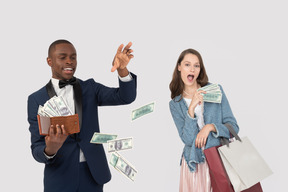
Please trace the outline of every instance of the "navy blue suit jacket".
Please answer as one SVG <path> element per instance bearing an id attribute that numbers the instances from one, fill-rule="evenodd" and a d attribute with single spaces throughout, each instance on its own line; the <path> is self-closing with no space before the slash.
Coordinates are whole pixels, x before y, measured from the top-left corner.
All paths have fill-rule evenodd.
<path id="1" fill-rule="evenodd" d="M 98 83 L 91 79 L 84 81 L 77 79 L 80 84 L 80 94 L 75 92 L 75 87 L 74 90 L 74 97 L 79 94 L 82 102 L 82 107 L 80 104 L 80 109 L 76 107 L 76 112 L 80 114 L 79 119 L 81 128 L 76 137 L 69 136 L 57 153 L 55 157 L 49 160 L 48 161 L 44 154 L 45 144 L 45 137 L 40 135 L 37 120 L 37 114 L 39 105 L 43 106 L 46 101 L 50 99 L 46 86 L 35 92 L 28 97 L 28 120 L 30 124 L 29 129 L 31 133 L 31 148 L 33 157 L 39 162 L 45 163 L 44 178 L 44 187 L 45 191 L 71 191 L 77 187 L 77 185 L 79 174 L 79 147 L 83 151 L 90 171 L 95 181 L 99 184 L 103 184 L 107 182 L 111 179 L 111 175 L 104 150 L 102 144 L 91 144 L 90 142 L 91 138 L 95 132 L 100 132 L 98 120 L 98 106 L 128 104 L 134 101 L 136 97 L 136 75 L 131 73 L 133 80 L 128 82 L 123 82 L 119 80 L 119 88 L 110 88 Z"/>

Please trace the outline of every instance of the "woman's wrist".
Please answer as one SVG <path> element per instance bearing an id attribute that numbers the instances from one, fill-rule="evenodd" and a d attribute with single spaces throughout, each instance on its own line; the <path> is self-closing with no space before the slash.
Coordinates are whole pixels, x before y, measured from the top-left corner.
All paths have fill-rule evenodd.
<path id="1" fill-rule="evenodd" d="M 191 117 L 194 118 L 194 114 L 195 116 L 194 112 L 194 108 L 190 107 L 189 108 L 188 112 Z"/>
<path id="2" fill-rule="evenodd" d="M 216 128 L 215 128 L 214 124 L 209 124 L 209 131 L 212 132 L 216 132 Z"/>
<path id="3" fill-rule="evenodd" d="M 194 116 L 194 112 L 191 112 L 189 109 L 188 114 L 189 114 L 191 118 L 196 118 Z"/>

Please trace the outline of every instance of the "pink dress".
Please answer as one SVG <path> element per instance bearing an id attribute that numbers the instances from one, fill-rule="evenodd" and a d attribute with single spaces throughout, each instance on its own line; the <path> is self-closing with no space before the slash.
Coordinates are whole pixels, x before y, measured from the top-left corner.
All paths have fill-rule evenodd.
<path id="1" fill-rule="evenodd" d="M 180 183 L 179 192 L 212 192 L 211 184 L 210 180 L 209 169 L 208 165 L 206 161 L 203 163 L 197 164 L 195 172 L 191 172 L 183 156 L 182 160 L 180 176 Z"/>
<path id="2" fill-rule="evenodd" d="M 180 181 L 179 192 L 212 192 L 209 170 L 208 164 L 205 160 L 204 163 L 197 164 L 195 172 L 191 172 L 183 156 L 182 158 L 181 168 L 180 177 Z M 204 122 L 203 113 L 204 107 L 203 105 L 199 106 L 199 105 L 195 108 L 195 112 L 198 117 L 198 122 L 197 122 L 200 129 L 205 125 Z M 188 106 L 190 105 L 191 99 L 188 99 L 184 98 Z"/>

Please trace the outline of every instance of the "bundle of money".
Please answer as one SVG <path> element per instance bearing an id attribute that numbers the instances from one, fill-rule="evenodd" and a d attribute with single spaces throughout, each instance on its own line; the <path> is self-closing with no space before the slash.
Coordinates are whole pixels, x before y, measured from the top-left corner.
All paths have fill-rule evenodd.
<path id="1" fill-rule="evenodd" d="M 220 103 L 221 103 L 222 97 L 222 93 L 218 84 L 210 84 L 208 85 L 207 85 L 198 89 L 198 91 L 202 90 L 206 92 L 206 94 L 203 93 L 202 96 L 203 94 L 203 99 L 205 102 Z"/>
<path id="2" fill-rule="evenodd" d="M 111 165 L 117 170 L 128 178 L 132 180 L 133 182 L 135 179 L 135 178 L 137 171 L 132 165 L 119 154 L 117 152 L 113 152 L 111 155 L 111 157 L 109 163 Z"/>
<path id="3" fill-rule="evenodd" d="M 152 102 L 152 103 L 145 105 L 139 108 L 132 111 L 132 116 L 131 114 L 132 120 L 133 122 L 135 119 L 139 119 L 138 118 L 150 113 L 151 113 L 155 110 L 154 109 L 155 102 Z"/>
<path id="4" fill-rule="evenodd" d="M 43 106 L 39 105 L 38 111 L 38 115 L 43 116 L 50 117 L 61 116 L 65 116 L 72 115 L 71 109 L 69 108 L 64 99 L 62 96 L 54 96 L 46 102 Z"/>
<path id="5" fill-rule="evenodd" d="M 95 132 L 92 137 L 90 141 L 90 143 L 99 144 L 107 143 L 107 141 L 116 139 L 117 137 L 117 135 L 110 134 L 106 134 Z"/>

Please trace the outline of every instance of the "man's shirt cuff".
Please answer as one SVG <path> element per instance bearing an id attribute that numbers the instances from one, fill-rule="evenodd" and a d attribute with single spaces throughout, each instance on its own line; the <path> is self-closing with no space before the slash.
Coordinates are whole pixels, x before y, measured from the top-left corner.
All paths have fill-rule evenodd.
<path id="1" fill-rule="evenodd" d="M 133 79 L 129 71 L 129 74 L 126 76 L 124 77 L 120 77 L 119 75 L 119 79 L 123 82 L 128 82 L 132 80 Z"/>
<path id="2" fill-rule="evenodd" d="M 43 152 L 47 160 L 49 160 L 53 158 L 54 158 L 57 153 L 51 156 L 49 156 L 44 152 Z"/>

